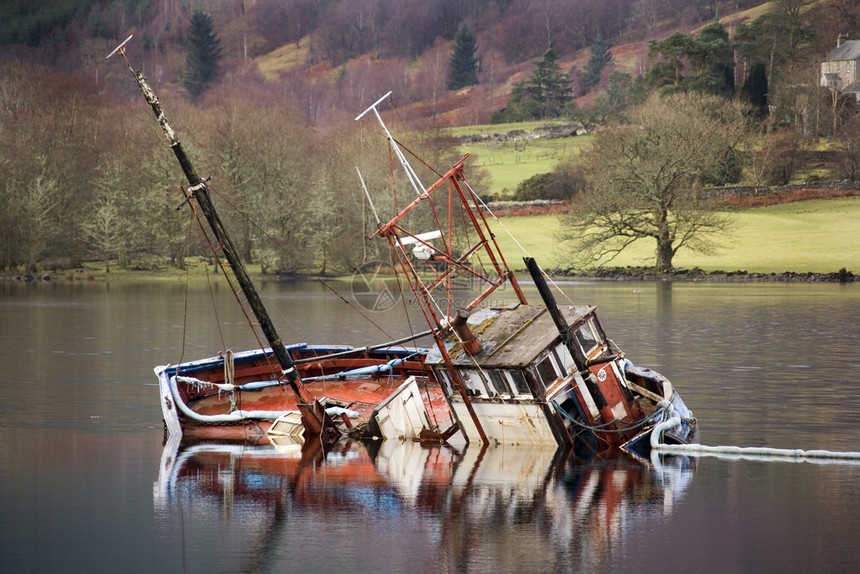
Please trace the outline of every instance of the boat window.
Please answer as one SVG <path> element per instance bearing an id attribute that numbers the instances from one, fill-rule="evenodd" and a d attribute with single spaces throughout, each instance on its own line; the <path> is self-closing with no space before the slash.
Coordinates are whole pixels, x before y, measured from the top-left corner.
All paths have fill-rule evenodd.
<path id="1" fill-rule="evenodd" d="M 580 326 L 575 332 L 575 336 L 585 354 L 588 355 L 598 346 L 598 340 L 591 325 L 590 321 Z"/>
<path id="2" fill-rule="evenodd" d="M 554 382 L 559 375 L 551 360 L 551 356 L 547 355 L 537 365 L 537 370 L 539 375 L 545 386 L 548 386 Z"/>
<path id="3" fill-rule="evenodd" d="M 473 370 L 461 370 L 459 372 L 463 382 L 470 394 L 477 395 L 488 395 L 490 394 L 487 389 L 484 378 L 479 371 Z"/>
<path id="4" fill-rule="evenodd" d="M 505 377 L 515 395 L 531 395 L 528 385 L 522 372 L 516 371 L 504 371 Z"/>
<path id="5" fill-rule="evenodd" d="M 577 374 L 576 379 L 578 389 L 593 420 L 596 419 L 600 413 L 600 412 L 594 400 L 583 379 Z"/>
<path id="6" fill-rule="evenodd" d="M 506 380 L 499 371 L 487 371 L 490 378 L 491 385 L 496 392 L 496 393 L 501 394 L 515 395 L 516 392 L 512 393 L 510 388 Z"/>

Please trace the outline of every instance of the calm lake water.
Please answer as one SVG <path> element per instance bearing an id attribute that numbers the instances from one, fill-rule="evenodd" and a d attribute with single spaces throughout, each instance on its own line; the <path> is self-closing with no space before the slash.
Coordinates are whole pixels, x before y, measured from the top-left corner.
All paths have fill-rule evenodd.
<path id="1" fill-rule="evenodd" d="M 183 284 L 0 283 L 0 572 L 860 572 L 860 465 L 673 457 L 641 463 L 625 457 L 584 465 L 562 460 L 552 450 L 345 444 L 332 453 L 303 453 L 287 449 L 210 444 L 186 448 L 164 443 L 153 366 L 215 355 L 224 344 L 238 351 L 254 344 L 225 284 L 218 285 L 213 298 L 205 287 L 186 290 Z M 860 285 L 570 282 L 561 286 L 575 302 L 597 305 L 605 329 L 635 363 L 657 369 L 669 377 L 699 419 L 703 444 L 860 451 Z M 363 344 L 380 342 L 425 329 L 417 314 L 407 324 L 400 311 L 366 312 L 372 325 L 319 283 L 265 284 L 262 289 L 285 340 Z M 347 284 L 334 284 L 351 301 Z"/>

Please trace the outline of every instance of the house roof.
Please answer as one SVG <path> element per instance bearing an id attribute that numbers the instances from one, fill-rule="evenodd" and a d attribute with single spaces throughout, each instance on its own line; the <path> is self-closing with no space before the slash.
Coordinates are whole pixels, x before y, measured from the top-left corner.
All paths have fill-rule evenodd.
<path id="1" fill-rule="evenodd" d="M 856 81 L 846 86 L 842 89 L 842 93 L 860 93 L 860 81 Z"/>
<path id="2" fill-rule="evenodd" d="M 860 40 L 847 40 L 842 42 L 842 44 L 830 52 L 824 60 L 824 62 L 839 61 L 847 61 L 860 59 Z"/>

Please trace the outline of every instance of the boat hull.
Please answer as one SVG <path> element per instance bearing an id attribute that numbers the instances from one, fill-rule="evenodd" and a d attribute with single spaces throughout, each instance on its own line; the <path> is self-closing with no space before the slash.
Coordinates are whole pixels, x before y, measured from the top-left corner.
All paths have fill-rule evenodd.
<path id="1" fill-rule="evenodd" d="M 299 410 L 296 395 L 292 388 L 279 380 L 280 369 L 268 349 L 241 352 L 227 357 L 219 356 L 177 365 L 160 366 L 155 369 L 159 382 L 160 399 L 166 434 L 183 436 L 183 440 L 223 440 L 262 444 L 269 443 L 267 433 L 274 420 L 287 413 Z M 316 346 L 303 344 L 288 347 L 307 391 L 329 409 L 333 407 L 334 417 L 347 431 L 370 420 L 376 408 L 383 403 L 411 377 L 417 382 L 416 389 L 427 408 L 426 427 L 448 428 L 454 423 L 446 400 L 424 362 L 425 352 L 421 350 L 394 348 L 372 350 L 342 346 Z"/>
<path id="2" fill-rule="evenodd" d="M 675 392 L 669 401 L 675 411 L 681 418 L 681 423 L 675 427 L 663 433 L 663 442 L 670 444 L 699 444 L 699 431 L 696 420 L 679 395 Z M 642 458 L 649 459 L 651 451 L 651 435 L 654 427 L 668 419 L 671 415 L 669 409 L 665 409 L 654 418 L 644 430 L 622 445 L 621 449 L 626 452 Z"/>

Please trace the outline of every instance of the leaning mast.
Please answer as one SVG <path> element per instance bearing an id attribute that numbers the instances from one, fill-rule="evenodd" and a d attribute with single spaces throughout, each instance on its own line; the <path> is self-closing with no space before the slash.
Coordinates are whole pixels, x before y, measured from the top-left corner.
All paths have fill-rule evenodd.
<path id="1" fill-rule="evenodd" d="M 126 45 L 132 37 L 131 35 L 106 57 L 106 60 L 117 53 L 122 56 L 145 98 L 152 109 L 188 181 L 187 200 L 194 199 L 200 208 L 226 259 L 280 366 L 282 374 L 298 398 L 298 406 L 302 413 L 302 422 L 308 432 L 322 437 L 325 430 L 327 438 L 336 438 L 339 434 L 319 402 L 303 385 L 291 358 L 282 341 L 266 309 L 254 284 L 245 267 L 210 198 L 206 181 L 199 176 L 185 153 L 179 140 L 169 124 L 158 100 L 141 71 L 134 71 L 126 56 Z"/>

